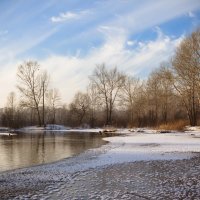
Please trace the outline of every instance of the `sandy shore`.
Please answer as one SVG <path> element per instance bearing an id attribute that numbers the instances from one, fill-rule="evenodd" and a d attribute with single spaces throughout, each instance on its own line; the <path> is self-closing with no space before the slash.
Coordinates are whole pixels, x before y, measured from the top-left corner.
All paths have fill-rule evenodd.
<path id="1" fill-rule="evenodd" d="M 53 173 L 35 170 L 17 171 L 13 173 L 1 174 L 1 182 L 0 191 L 1 199 L 200 199 L 200 158 L 191 158 L 193 159 L 170 161 L 146 161 L 148 162 L 139 161 L 131 163 L 117 164 L 84 171 L 72 173 L 60 174 L 62 172 L 53 172 Z M 37 176 L 39 174 L 46 175 L 48 179 L 43 178 L 43 180 Z M 57 176 L 56 181 L 54 176 Z"/>
<path id="2" fill-rule="evenodd" d="M 199 153 L 185 152 L 183 156 L 175 151 L 176 157 L 166 154 L 162 152 L 155 151 L 155 149 L 161 149 L 158 144 L 146 145 L 141 144 L 135 149 L 129 143 L 127 147 L 124 143 L 111 143 L 98 149 L 90 150 L 75 157 L 67 159 L 54 163 L 16 170 L 8 172 L 0 173 L 0 195 L 1 199 L 200 199 L 200 158 Z M 136 150 L 141 148 L 148 152 L 152 150 L 151 154 L 146 154 L 139 159 L 140 154 L 136 155 L 130 153 L 130 149 Z M 124 162 L 118 162 L 120 158 Z M 193 146 L 198 144 L 193 142 Z M 180 155 L 180 159 L 176 156 Z M 124 156 L 127 159 L 123 160 Z M 148 160 L 148 155 L 150 159 Z"/>

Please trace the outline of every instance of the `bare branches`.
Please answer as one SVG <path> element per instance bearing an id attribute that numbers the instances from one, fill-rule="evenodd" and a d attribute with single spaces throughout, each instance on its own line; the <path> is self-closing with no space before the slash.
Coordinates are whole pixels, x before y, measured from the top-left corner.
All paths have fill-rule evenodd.
<path id="1" fill-rule="evenodd" d="M 29 61 L 24 63 L 18 67 L 17 75 L 18 79 L 18 83 L 17 87 L 21 94 L 22 95 L 21 106 L 26 107 L 28 107 L 36 109 L 38 116 L 38 122 L 40 126 L 41 124 L 41 116 L 39 107 L 40 107 L 41 100 L 43 93 L 43 89 L 45 93 L 46 91 L 48 86 L 49 80 L 49 78 L 46 72 L 40 72 L 40 68 L 38 63 L 35 61 Z"/>
<path id="2" fill-rule="evenodd" d="M 112 122 L 112 114 L 114 106 L 114 104 L 119 93 L 120 89 L 122 89 L 123 85 L 124 85 L 125 77 L 122 73 L 118 72 L 117 68 L 116 67 L 110 70 L 107 70 L 104 63 L 103 65 L 98 65 L 94 71 L 92 76 L 90 78 L 91 84 L 95 85 L 96 89 L 97 88 L 99 95 L 102 100 L 102 102 L 105 106 L 106 112 L 106 124 L 111 124 Z"/>
<path id="3" fill-rule="evenodd" d="M 188 116 L 190 120 L 190 124 L 194 126 L 197 125 L 197 113 L 199 109 L 199 105 L 200 93 L 199 91 L 200 87 L 200 36 L 200 29 L 199 29 L 195 32 L 194 32 L 188 37 L 183 40 L 181 44 L 177 49 L 177 50 L 172 62 L 172 66 L 174 78 L 174 85 L 176 90 L 178 91 L 182 98 L 182 100 L 188 112 Z"/>
<path id="4" fill-rule="evenodd" d="M 61 101 L 60 95 L 58 89 L 57 89 L 53 88 L 55 89 L 51 89 L 46 92 L 46 101 L 48 116 L 49 119 L 47 120 L 49 121 L 53 124 L 55 124 L 56 120 L 56 110 L 61 104 L 60 99 Z"/>
<path id="5" fill-rule="evenodd" d="M 70 105 L 70 110 L 73 116 L 74 114 L 78 120 L 80 126 L 82 123 L 84 118 L 89 110 L 90 104 L 90 99 L 87 93 L 77 92 L 74 97 L 74 99 L 72 103 Z"/>
<path id="6" fill-rule="evenodd" d="M 120 97 L 123 105 L 124 103 L 126 107 L 127 106 L 130 112 L 130 125 L 132 126 L 134 122 L 134 115 L 137 115 L 136 107 L 135 106 L 138 99 L 142 90 L 141 89 L 142 85 L 141 81 L 137 78 L 129 76 L 126 76 L 122 90 L 120 94 Z M 139 109 L 138 107 L 137 111 Z"/>

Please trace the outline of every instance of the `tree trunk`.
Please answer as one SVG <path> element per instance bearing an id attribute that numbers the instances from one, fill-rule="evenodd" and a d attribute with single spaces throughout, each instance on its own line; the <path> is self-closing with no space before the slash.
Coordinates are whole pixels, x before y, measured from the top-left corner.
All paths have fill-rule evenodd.
<path id="1" fill-rule="evenodd" d="M 106 108 L 106 125 L 110 124 L 109 123 L 109 108 L 107 103 Z"/>
<path id="2" fill-rule="evenodd" d="M 110 104 L 109 117 L 109 125 L 113 124 L 112 123 L 112 106 Z"/>
<path id="3" fill-rule="evenodd" d="M 41 119 L 39 109 L 37 106 L 36 111 L 37 109 L 38 121 L 38 125 L 41 126 Z"/>

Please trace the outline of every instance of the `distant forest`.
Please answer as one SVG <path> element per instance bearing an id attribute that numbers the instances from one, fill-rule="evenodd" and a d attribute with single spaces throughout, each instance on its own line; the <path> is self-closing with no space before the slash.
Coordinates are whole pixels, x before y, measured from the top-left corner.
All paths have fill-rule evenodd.
<path id="1" fill-rule="evenodd" d="M 50 77 L 46 71 L 42 71 L 37 61 L 27 61 L 18 66 L 17 77 L 17 88 L 20 98 L 16 100 L 16 95 L 14 91 L 8 95 L 5 107 L 0 110 L 0 126 L 15 128 L 26 126 L 35 125 L 42 126 L 46 124 L 60 124 L 72 127 L 101 127 L 105 125 L 112 125 L 118 127 L 142 127 L 146 126 L 153 127 L 174 127 L 178 128 L 188 124 L 195 126 L 199 124 L 200 108 L 200 30 L 199 28 L 183 40 L 177 48 L 173 56 L 170 60 L 162 62 L 159 68 L 155 69 L 148 77 L 147 80 L 142 80 L 137 77 L 131 76 L 120 70 L 116 67 L 108 69 L 105 64 L 97 65 L 94 71 L 89 77 L 89 85 L 85 91 L 78 91 L 70 104 L 62 104 L 58 89 L 53 88 L 49 88 Z"/>

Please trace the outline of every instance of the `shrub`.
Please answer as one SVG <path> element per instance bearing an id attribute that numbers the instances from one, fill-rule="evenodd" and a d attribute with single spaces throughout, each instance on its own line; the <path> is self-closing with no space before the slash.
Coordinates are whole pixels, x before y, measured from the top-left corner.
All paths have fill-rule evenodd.
<path id="1" fill-rule="evenodd" d="M 165 124 L 160 124 L 157 128 L 157 129 L 162 130 L 175 130 L 182 131 L 186 128 L 184 127 L 187 126 L 189 124 L 188 121 L 184 120 L 177 120 L 179 121 L 169 122 Z"/>

